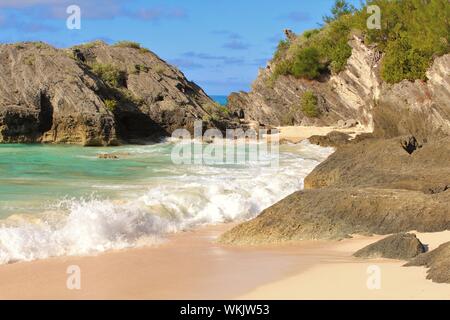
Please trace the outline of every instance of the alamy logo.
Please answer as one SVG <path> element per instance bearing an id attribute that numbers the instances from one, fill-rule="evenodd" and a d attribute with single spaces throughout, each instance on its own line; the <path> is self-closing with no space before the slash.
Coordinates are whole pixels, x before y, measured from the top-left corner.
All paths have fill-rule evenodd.
<path id="1" fill-rule="evenodd" d="M 69 275 L 67 279 L 66 284 L 67 289 L 72 290 L 80 290 L 81 288 L 81 270 L 79 266 L 75 265 L 71 265 L 67 268 L 66 273 Z"/>
<path id="2" fill-rule="evenodd" d="M 81 28 L 81 9 L 79 6 L 75 5 L 71 5 L 67 7 L 66 12 L 69 16 L 66 21 L 66 25 L 69 30 L 80 30 Z"/>
<path id="3" fill-rule="evenodd" d="M 370 30 L 376 29 L 379 30 L 381 29 L 381 10 L 379 6 L 375 5 L 371 5 L 367 7 L 367 13 L 372 15 L 367 19 L 367 28 Z"/>
<path id="4" fill-rule="evenodd" d="M 376 265 L 372 265 L 368 267 L 366 271 L 369 276 L 366 283 L 368 289 L 371 290 L 380 290 L 381 288 L 381 268 Z"/>

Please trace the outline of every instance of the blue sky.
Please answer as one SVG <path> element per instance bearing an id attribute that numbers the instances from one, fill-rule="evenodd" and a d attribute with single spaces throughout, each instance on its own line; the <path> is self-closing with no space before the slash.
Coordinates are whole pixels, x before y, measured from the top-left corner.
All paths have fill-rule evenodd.
<path id="1" fill-rule="evenodd" d="M 58 47 L 66 47 L 98 39 L 111 43 L 121 40 L 130 40 L 137 41 L 157 54 L 163 59 L 179 67 L 189 79 L 203 87 L 209 95 L 226 95 L 233 91 L 249 90 L 251 83 L 257 76 L 258 68 L 263 67 L 271 57 L 279 40 L 283 38 L 283 30 L 288 28 L 297 33 L 317 26 L 323 15 L 328 14 L 334 0 L 171 0 L 130 1 L 110 0 L 0 0 L 0 42 L 34 41 L 39 40 L 47 42 Z M 73 3 L 81 8 L 81 30 L 66 29 L 67 7 Z M 358 4 L 360 0 L 351 0 L 353 4 Z"/>

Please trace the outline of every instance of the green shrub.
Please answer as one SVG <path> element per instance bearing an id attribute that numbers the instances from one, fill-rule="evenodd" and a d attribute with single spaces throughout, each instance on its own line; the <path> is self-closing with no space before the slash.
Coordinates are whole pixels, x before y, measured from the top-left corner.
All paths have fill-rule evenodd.
<path id="1" fill-rule="evenodd" d="M 131 41 L 118 41 L 118 42 L 113 45 L 113 46 L 118 47 L 123 47 L 136 49 L 140 49 L 141 47 L 141 45 L 139 43 Z"/>
<path id="2" fill-rule="evenodd" d="M 92 66 L 92 72 L 101 78 L 104 82 L 110 86 L 114 87 L 118 87 L 123 86 L 126 80 L 126 73 L 115 66 L 111 64 L 106 64 L 94 63 Z"/>
<path id="3" fill-rule="evenodd" d="M 36 60 L 35 56 L 31 55 L 27 55 L 29 56 L 25 56 L 23 60 L 25 64 L 30 66 L 34 65 L 34 64 Z"/>
<path id="4" fill-rule="evenodd" d="M 282 59 L 285 55 L 290 46 L 290 42 L 287 40 L 280 40 L 279 45 L 278 43 L 277 49 L 274 55 L 274 60 L 277 61 Z"/>
<path id="5" fill-rule="evenodd" d="M 322 66 L 319 59 L 319 51 L 314 48 L 304 48 L 299 51 L 295 57 L 293 62 L 291 66 L 290 73 L 296 77 L 300 78 L 315 79 L 319 77 L 321 72 Z"/>
<path id="6" fill-rule="evenodd" d="M 396 83 L 406 79 L 413 81 L 417 79 L 426 79 L 426 71 L 430 63 L 430 58 L 426 53 L 413 48 L 410 44 L 407 39 L 400 38 L 388 44 L 386 48 L 385 56 L 382 62 L 382 67 L 381 72 L 383 79 L 389 83 Z"/>
<path id="7" fill-rule="evenodd" d="M 311 29 L 313 30 L 308 30 L 303 33 L 303 37 L 306 37 L 304 38 L 309 39 L 315 35 L 321 32 L 319 31 L 321 30 L 315 29 Z"/>
<path id="8" fill-rule="evenodd" d="M 275 64 L 272 82 L 280 75 L 292 74 L 297 77 L 312 79 L 317 78 L 320 73 L 328 72 L 337 73 L 344 69 L 351 54 L 352 50 L 348 43 L 351 34 L 357 34 L 362 37 L 367 44 L 376 44 L 378 49 L 384 54 L 381 73 L 382 79 L 390 83 L 395 83 L 405 79 L 413 80 L 418 79 L 425 79 L 426 72 L 434 58 L 450 52 L 450 6 L 447 0 L 367 0 L 366 4 L 361 9 L 357 10 L 344 0 L 337 0 L 332 10 L 332 15 L 324 18 L 325 23 L 320 29 L 307 31 L 292 42 L 284 41 L 276 51 L 273 61 Z M 376 5 L 380 7 L 382 14 L 381 29 L 368 30 L 366 25 L 369 14 L 365 8 L 369 5 Z"/>
<path id="9" fill-rule="evenodd" d="M 205 110 L 209 115 L 208 118 L 212 120 L 216 120 L 217 121 L 224 118 L 228 118 L 230 116 L 230 112 L 228 108 L 225 106 L 223 106 L 218 103 L 213 103 L 206 105 Z"/>
<path id="10" fill-rule="evenodd" d="M 341 17 L 345 15 L 351 14 L 356 11 L 355 7 L 344 0 L 335 0 L 334 6 L 331 10 L 332 15 L 323 17 L 324 22 L 326 23 L 330 23 L 337 20 Z"/>
<path id="11" fill-rule="evenodd" d="M 106 99 L 104 102 L 105 105 L 107 109 L 111 111 L 112 112 L 114 112 L 116 110 L 117 106 L 117 101 L 115 100 L 110 99 Z"/>
<path id="12" fill-rule="evenodd" d="M 35 47 L 38 49 L 44 49 L 48 47 L 47 44 L 46 44 L 43 42 L 34 42 Z"/>
<path id="13" fill-rule="evenodd" d="M 115 47 L 130 48 L 139 50 L 142 53 L 146 53 L 150 51 L 146 48 L 142 47 L 139 43 L 131 41 L 120 41 L 112 45 Z"/>
<path id="14" fill-rule="evenodd" d="M 317 117 L 321 114 L 318 108 L 318 100 L 314 93 L 311 91 L 305 91 L 302 96 L 301 99 L 300 104 L 302 112 L 308 117 L 312 118 Z"/>

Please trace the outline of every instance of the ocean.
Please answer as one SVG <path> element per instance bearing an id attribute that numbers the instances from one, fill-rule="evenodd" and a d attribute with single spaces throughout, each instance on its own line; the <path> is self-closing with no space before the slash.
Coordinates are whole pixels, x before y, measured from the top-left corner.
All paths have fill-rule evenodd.
<path id="1" fill-rule="evenodd" d="M 222 105 L 223 106 L 227 105 L 228 101 L 227 100 L 227 96 L 221 95 L 214 95 L 210 96 L 214 101 Z"/>
<path id="2" fill-rule="evenodd" d="M 57 256 L 76 255 L 89 255 L 113 249 L 121 249 L 161 243 L 167 234 L 190 229 L 203 225 L 245 220 L 255 217 L 264 209 L 293 192 L 302 188 L 304 177 L 331 153 L 332 149 L 315 146 L 306 142 L 296 145 L 281 145 L 279 167 L 272 167 L 259 161 L 236 165 L 196 165 L 192 164 L 176 165 L 171 160 L 171 153 L 176 143 L 169 140 L 158 144 L 142 146 L 126 146 L 103 148 L 57 145 L 0 145 L 0 263 L 40 259 Z M 113 153 L 118 155 L 119 159 L 99 159 L 98 154 Z M 244 147 L 240 152 L 248 152 Z"/>

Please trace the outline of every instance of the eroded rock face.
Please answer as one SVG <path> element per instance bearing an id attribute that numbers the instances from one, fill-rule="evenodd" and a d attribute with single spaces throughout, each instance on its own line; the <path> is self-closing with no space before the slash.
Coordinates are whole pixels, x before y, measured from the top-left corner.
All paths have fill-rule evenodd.
<path id="1" fill-rule="evenodd" d="M 353 234 L 389 234 L 416 230 L 420 232 L 434 232 L 448 230 L 450 226 L 450 190 L 446 187 L 450 180 L 450 137 L 431 139 L 410 155 L 403 147 L 397 137 L 389 140 L 369 138 L 342 146 L 332 155 L 315 169 L 305 180 L 305 190 L 296 192 L 264 211 L 255 219 L 240 225 L 223 235 L 222 239 L 223 243 L 240 244 L 256 244 L 285 242 L 316 239 L 341 239 Z"/>
<path id="2" fill-rule="evenodd" d="M 363 248 L 357 251 L 354 255 L 355 257 L 364 258 L 382 258 L 402 260 L 409 260 L 426 251 L 425 247 L 416 236 L 415 234 L 405 233 L 399 233 L 387 237 Z"/>
<path id="3" fill-rule="evenodd" d="M 378 104 L 374 111 L 375 132 L 376 136 L 388 138 L 404 135 L 413 135 L 420 140 L 432 135 L 450 135 L 450 53 L 441 57 L 436 58 L 432 66 L 427 73 L 428 80 L 426 82 L 418 80 L 414 82 L 405 80 L 395 85 L 391 85 L 384 84 L 382 90 Z"/>
<path id="4" fill-rule="evenodd" d="M 450 134 L 450 54 L 436 58 L 427 73 L 427 82 L 418 80 L 414 82 L 406 80 L 392 86 L 382 81 L 379 72 L 382 61 L 382 55 L 374 46 L 366 46 L 361 39 L 356 37 L 348 43 L 354 48 L 344 71 L 320 81 L 311 81 L 299 79 L 289 76 L 280 76 L 273 84 L 270 80 L 274 68 L 270 63 L 265 69 L 261 69 L 249 93 L 233 93 L 229 98 L 230 109 L 245 116 L 245 120 L 255 120 L 268 125 L 335 125 L 353 119 L 370 130 L 375 129 L 377 137 L 386 138 L 412 134 L 421 139 L 431 134 Z M 319 118 L 308 118 L 303 114 L 299 105 L 302 94 L 307 90 L 313 91 L 318 98 L 318 104 L 321 114 Z"/>
<path id="5" fill-rule="evenodd" d="M 273 66 L 269 63 L 266 69 L 261 69 L 259 74 L 252 86 L 252 91 L 248 93 L 241 92 L 231 94 L 229 98 L 229 106 L 232 111 L 243 114 L 246 120 L 255 120 L 268 125 L 336 125 L 339 120 L 345 121 L 353 119 L 369 129 L 373 127 L 372 112 L 375 104 L 375 100 L 379 97 L 381 84 L 378 74 L 380 56 L 377 50 L 368 47 L 359 39 L 355 37 L 350 43 L 353 48 L 352 56 L 349 58 L 347 67 L 343 72 L 319 81 L 312 81 L 301 79 L 297 79 L 291 76 L 280 76 L 274 83 L 270 81 L 273 71 Z M 318 104 L 321 115 L 317 118 L 309 118 L 304 115 L 299 106 L 302 95 L 306 91 L 313 91 L 318 98 Z"/>
<path id="6" fill-rule="evenodd" d="M 85 145 L 110 145 L 137 139 L 155 139 L 167 135 L 177 128 L 185 128 L 192 129 L 194 121 L 208 115 L 206 108 L 214 102 L 195 84 L 188 81 L 180 71 L 164 62 L 151 52 L 141 51 L 133 48 L 108 46 L 104 43 L 98 42 L 92 45 L 63 50 L 57 49 L 43 43 L 24 43 L 0 45 L 0 142 L 28 142 L 73 143 Z M 111 87 L 90 69 L 94 63 L 113 65 L 125 74 L 120 90 Z M 113 110 L 105 105 L 107 99 L 117 100 L 117 107 Z"/>
<path id="7" fill-rule="evenodd" d="M 400 138 L 384 139 L 368 139 L 341 147 L 325 161 L 315 168 L 311 174 L 305 178 L 305 189 L 311 189 L 334 187 L 344 188 L 349 187 L 369 187 L 414 190 L 428 193 L 432 190 L 444 189 L 450 182 L 450 165 L 448 159 L 450 159 L 450 137 L 432 139 L 411 154 L 402 147 Z"/>
<path id="8" fill-rule="evenodd" d="M 427 268 L 429 268 L 427 278 L 437 283 L 450 283 L 450 241 L 441 245 L 434 250 L 421 255 L 411 261 L 404 266 L 408 267 L 413 266 L 424 266 Z"/>

